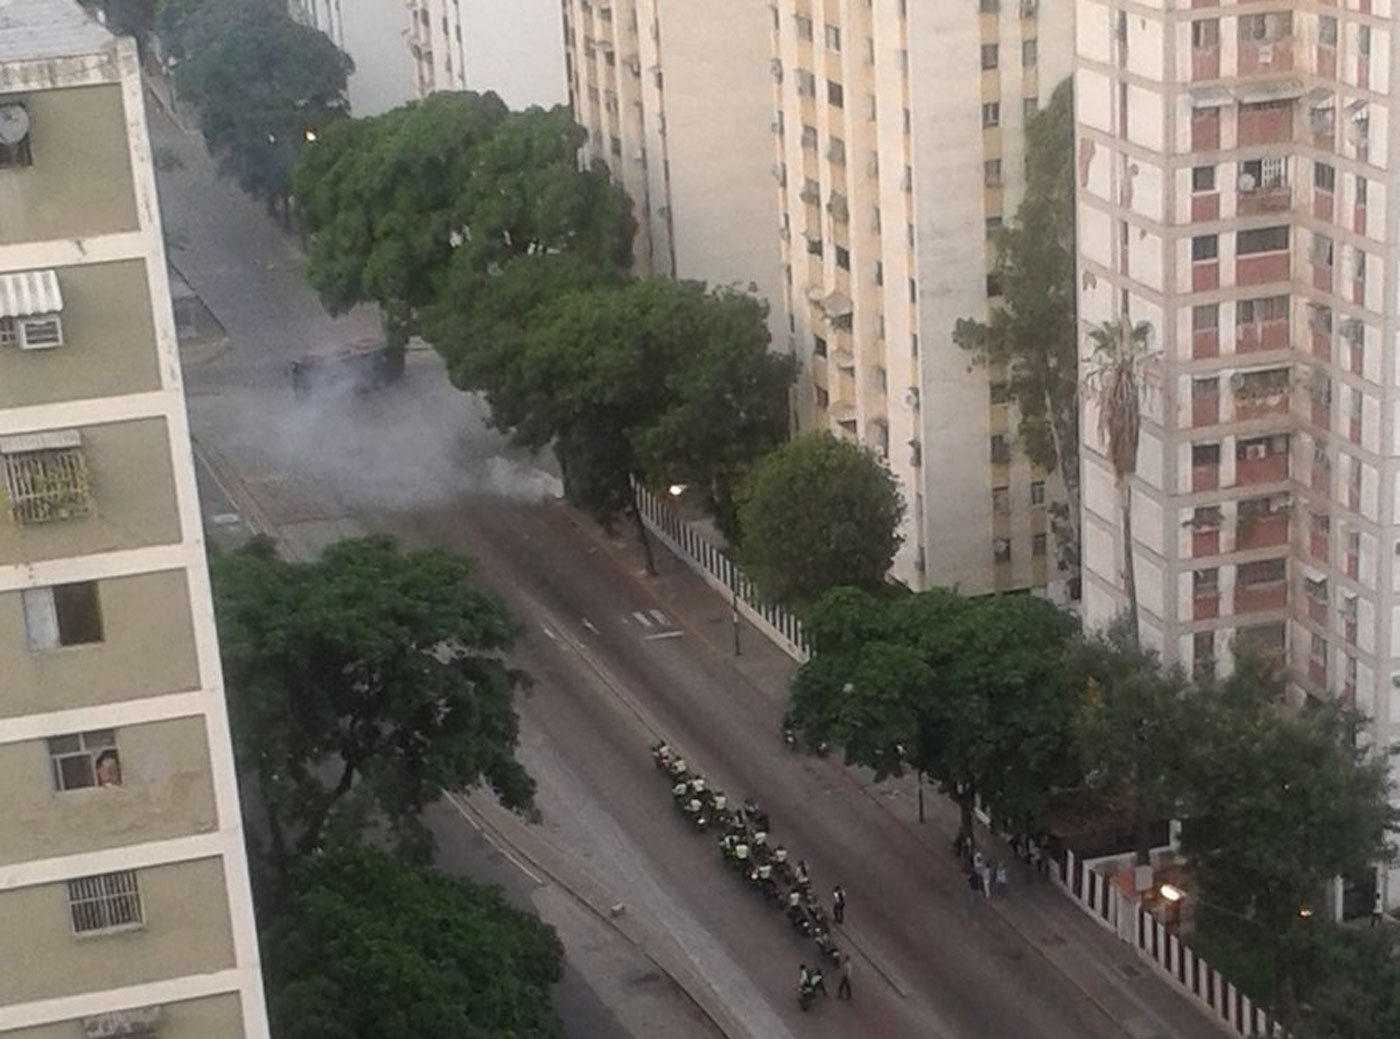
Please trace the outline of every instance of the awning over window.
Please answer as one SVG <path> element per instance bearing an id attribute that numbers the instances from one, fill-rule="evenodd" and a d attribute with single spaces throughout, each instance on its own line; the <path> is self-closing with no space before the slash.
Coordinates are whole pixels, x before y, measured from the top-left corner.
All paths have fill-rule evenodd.
<path id="1" fill-rule="evenodd" d="M 0 274 L 0 318 L 13 317 L 25 317 L 60 312 L 64 306 L 56 272 L 49 269 Z"/>
<path id="2" fill-rule="evenodd" d="M 1192 89 L 1189 96 L 1192 107 L 1196 109 L 1207 109 L 1224 107 L 1234 101 L 1233 95 L 1228 87 L 1218 85 Z"/>
<path id="3" fill-rule="evenodd" d="M 39 451 L 72 449 L 80 447 L 82 443 L 80 431 L 70 430 L 56 430 L 0 437 L 0 456 L 26 454 Z"/>
<path id="4" fill-rule="evenodd" d="M 1287 80 L 1257 81 L 1246 82 L 1233 87 L 1235 95 L 1241 103 L 1259 103 L 1295 99 L 1303 95 L 1304 89 L 1302 81 L 1289 79 Z"/>

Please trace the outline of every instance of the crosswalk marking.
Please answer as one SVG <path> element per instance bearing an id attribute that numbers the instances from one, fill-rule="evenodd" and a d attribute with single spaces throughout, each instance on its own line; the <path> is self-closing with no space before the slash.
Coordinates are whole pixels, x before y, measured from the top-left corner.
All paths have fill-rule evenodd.
<path id="1" fill-rule="evenodd" d="M 669 627 L 669 623 L 665 615 L 660 610 L 654 609 L 650 611 L 650 615 L 656 622 L 660 626 L 665 627 Z"/>
<path id="2" fill-rule="evenodd" d="M 653 627 L 653 622 L 643 611 L 634 611 L 631 616 L 645 628 L 649 628 Z"/>

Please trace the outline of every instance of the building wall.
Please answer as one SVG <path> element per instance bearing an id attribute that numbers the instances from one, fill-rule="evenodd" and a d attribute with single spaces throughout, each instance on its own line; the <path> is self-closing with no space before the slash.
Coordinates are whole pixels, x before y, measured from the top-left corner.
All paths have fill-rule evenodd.
<path id="1" fill-rule="evenodd" d="M 513 109 L 523 109 L 535 104 L 547 108 L 566 103 L 568 95 L 563 48 L 562 23 L 558 0 L 468 0 L 462 6 L 462 24 L 465 52 L 465 81 L 467 89 L 481 92 L 493 90 Z"/>
<path id="2" fill-rule="evenodd" d="M 0 526 L 0 771 L 6 795 L 0 826 L 0 1034 L 72 1034 L 106 1026 L 105 1015 L 146 1007 L 165 1008 L 170 1032 L 265 1039 L 268 1034 L 238 796 L 138 59 L 131 40 L 115 40 L 66 0 L 32 0 L 7 11 L 21 32 L 7 37 L 0 66 L 0 102 L 24 104 L 32 117 L 32 163 L 0 167 L 0 275 L 52 270 L 64 294 L 65 342 L 45 351 L 0 345 L 0 438 L 79 430 L 94 509 L 88 517 L 15 514 L 7 502 Z M 32 648 L 21 602 L 31 593 L 31 618 L 49 587 L 92 582 L 102 613 L 99 642 L 52 649 Z M 69 881 L 130 872 L 137 878 L 144 909 L 142 927 L 101 934 L 74 936 L 68 903 Z M 52 784 L 47 738 L 113 728 L 124 770 L 121 786 L 57 793 Z M 34 471 L 10 465 L 19 442 L 4 439 L 6 484 Z M 33 57 L 15 57 L 17 39 L 34 42 Z M 62 478 L 49 469 L 36 486 Z"/>
<path id="3" fill-rule="evenodd" d="M 166 1004 L 161 1009 L 159 1031 L 160 1039 L 240 1039 L 244 1034 L 238 999 L 226 995 Z M 75 1039 L 83 1034 L 82 1019 L 74 1019 L 33 1027 L 4 1032 L 5 1039 Z"/>

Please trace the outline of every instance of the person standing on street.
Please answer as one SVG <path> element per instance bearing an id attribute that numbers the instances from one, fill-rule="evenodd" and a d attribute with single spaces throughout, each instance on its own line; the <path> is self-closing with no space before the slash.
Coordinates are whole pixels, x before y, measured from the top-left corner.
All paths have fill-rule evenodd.
<path id="1" fill-rule="evenodd" d="M 842 953 L 840 957 L 840 977 L 837 994 L 838 1000 L 851 1000 L 852 996 L 851 977 L 851 958 L 849 953 Z"/>
<path id="2" fill-rule="evenodd" d="M 843 887 L 839 884 L 834 887 L 833 894 L 832 914 L 835 922 L 839 924 L 844 923 L 844 916 L 846 901 L 846 894 Z"/>

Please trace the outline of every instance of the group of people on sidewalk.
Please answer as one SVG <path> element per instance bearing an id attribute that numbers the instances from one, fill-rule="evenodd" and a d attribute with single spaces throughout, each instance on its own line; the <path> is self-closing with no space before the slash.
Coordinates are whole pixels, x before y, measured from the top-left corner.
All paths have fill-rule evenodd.
<path id="1" fill-rule="evenodd" d="M 799 967 L 799 992 L 818 993 L 824 996 L 828 994 L 820 965 L 809 966 L 803 962 Z M 852 991 L 851 978 L 852 970 L 850 953 L 838 953 L 839 980 L 836 999 L 848 1001 L 852 999 Z"/>

